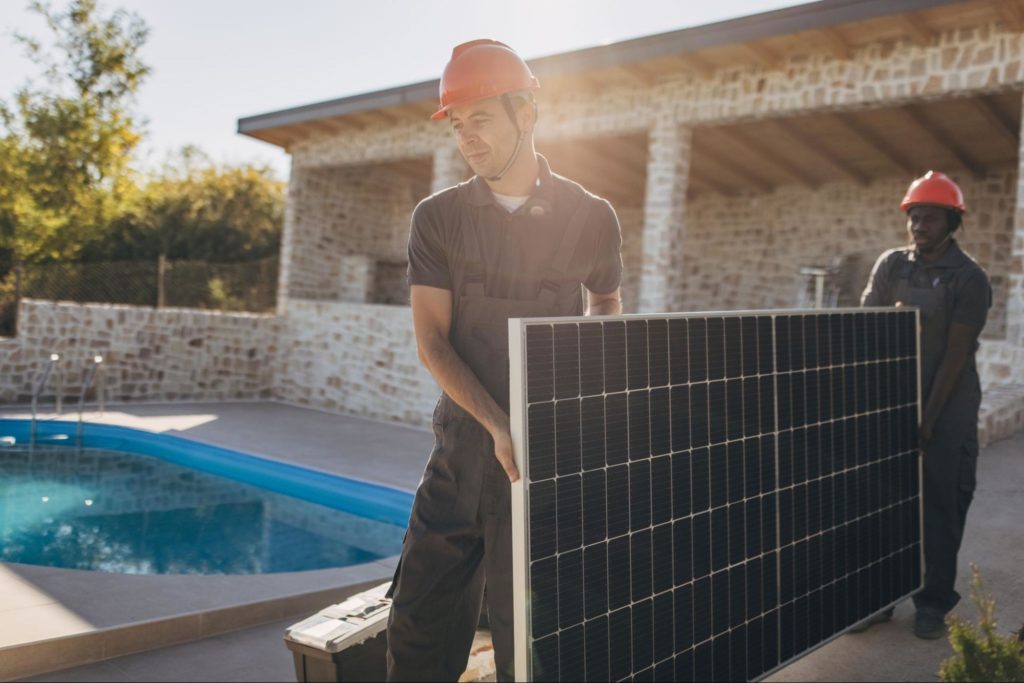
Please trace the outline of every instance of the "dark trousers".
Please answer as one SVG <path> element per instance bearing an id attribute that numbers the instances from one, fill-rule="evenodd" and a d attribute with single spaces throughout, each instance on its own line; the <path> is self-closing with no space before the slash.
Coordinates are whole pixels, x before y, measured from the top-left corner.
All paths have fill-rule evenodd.
<path id="1" fill-rule="evenodd" d="M 487 612 L 493 640 L 498 681 L 513 680 L 513 626 L 510 486 L 507 477 L 495 459 L 489 436 L 470 418 L 435 425 L 435 447 L 415 499 L 398 572 L 395 579 L 393 601 L 388 627 L 387 677 L 389 681 L 456 681 L 465 669 L 482 606 L 484 583 L 487 587 Z"/>
<path id="2" fill-rule="evenodd" d="M 957 557 L 963 537 L 968 509 L 972 501 L 975 488 L 977 461 L 977 442 L 965 442 L 937 433 L 925 452 L 923 461 L 924 479 L 923 484 L 925 563 L 925 587 L 914 598 L 915 607 L 934 609 L 944 614 L 953 609 L 962 596 L 954 589 L 957 573 Z"/>

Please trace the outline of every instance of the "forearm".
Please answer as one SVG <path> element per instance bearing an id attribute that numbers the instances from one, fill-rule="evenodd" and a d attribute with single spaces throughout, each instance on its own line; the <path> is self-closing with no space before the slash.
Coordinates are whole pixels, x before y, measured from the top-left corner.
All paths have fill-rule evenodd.
<path id="1" fill-rule="evenodd" d="M 588 316 L 611 315 L 618 315 L 622 313 L 622 306 L 621 299 L 616 297 L 603 299 L 599 301 L 590 301 L 586 313 Z"/>
<path id="2" fill-rule="evenodd" d="M 498 431 L 509 431 L 509 417 L 498 405 L 473 372 L 457 354 L 446 338 L 436 338 L 421 347 L 421 360 L 447 395 L 476 419 L 492 436 Z"/>
<path id="3" fill-rule="evenodd" d="M 937 423 L 938 419 L 950 396 L 955 388 L 966 361 L 966 355 L 948 349 L 944 356 L 926 401 L 922 419 L 923 424 L 933 426 Z"/>

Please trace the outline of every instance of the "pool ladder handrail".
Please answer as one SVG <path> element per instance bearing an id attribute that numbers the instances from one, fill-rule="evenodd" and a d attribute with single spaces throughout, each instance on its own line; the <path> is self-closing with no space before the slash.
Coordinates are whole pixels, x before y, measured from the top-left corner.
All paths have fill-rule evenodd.
<path id="1" fill-rule="evenodd" d="M 57 353 L 51 353 L 49 357 L 49 362 L 41 372 L 32 390 L 31 403 L 30 447 L 35 445 L 37 430 L 38 399 L 44 389 L 50 378 L 56 365 L 60 360 L 60 355 Z M 59 391 L 57 397 L 57 412 L 60 413 L 61 400 Z"/>
<path id="2" fill-rule="evenodd" d="M 84 372 L 83 380 L 79 396 L 78 407 L 78 421 L 76 431 L 76 446 L 81 449 L 82 445 L 84 429 L 84 405 L 87 392 L 95 376 L 99 375 L 100 380 L 97 384 L 97 396 L 100 412 L 104 412 L 104 402 L 102 388 L 102 364 L 104 359 L 102 355 L 95 355 L 93 359 L 93 364 L 87 367 Z"/>

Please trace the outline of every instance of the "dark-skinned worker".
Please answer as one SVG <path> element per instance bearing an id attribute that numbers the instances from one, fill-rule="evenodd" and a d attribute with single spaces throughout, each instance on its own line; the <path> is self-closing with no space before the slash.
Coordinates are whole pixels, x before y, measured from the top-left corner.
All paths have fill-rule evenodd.
<path id="1" fill-rule="evenodd" d="M 482 606 L 484 584 L 498 681 L 513 679 L 513 616 L 510 487 L 520 477 L 513 458 L 509 421 L 508 318 L 581 315 L 586 311 L 596 315 L 620 313 L 621 239 L 619 224 L 612 205 L 553 172 L 533 144 L 537 110 L 533 92 L 540 86 L 525 62 L 509 47 L 493 40 L 477 40 L 456 46 L 440 81 L 440 108 L 432 117 L 448 121 L 459 150 L 476 176 L 423 200 L 413 212 L 408 249 L 411 306 L 419 358 L 443 389 L 433 415 L 434 445 L 415 497 L 401 559 L 392 587 L 393 601 L 388 627 L 387 680 L 457 680 L 465 668 Z"/>
<path id="2" fill-rule="evenodd" d="M 915 597 L 914 635 L 929 640 L 945 635 L 945 616 L 961 599 L 954 587 L 957 574 L 957 557 L 963 536 L 967 512 L 974 493 L 978 450 L 977 428 L 981 391 L 974 357 L 992 299 L 989 280 L 984 270 L 962 250 L 954 238 L 966 211 L 962 190 L 944 174 L 931 171 L 911 184 L 900 206 L 906 214 L 910 246 L 885 252 L 877 261 L 861 300 L 863 306 L 918 306 L 920 313 L 920 377 L 923 405 L 919 436 L 923 462 L 925 585 Z M 890 611 L 871 623 L 891 617 Z"/>

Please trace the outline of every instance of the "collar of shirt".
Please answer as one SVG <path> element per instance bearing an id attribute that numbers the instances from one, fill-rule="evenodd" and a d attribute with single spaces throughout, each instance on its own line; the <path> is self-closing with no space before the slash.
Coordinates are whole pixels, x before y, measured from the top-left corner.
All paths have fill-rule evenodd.
<path id="1" fill-rule="evenodd" d="M 955 268 L 962 266 L 968 259 L 959 246 L 956 240 L 951 238 L 949 246 L 937 262 L 929 263 L 920 260 L 920 256 L 916 249 L 910 249 L 907 257 L 910 262 L 919 262 L 919 265 L 926 267 Z"/>
<path id="2" fill-rule="evenodd" d="M 554 192 L 554 184 L 548 162 L 542 155 L 537 154 L 539 169 L 538 178 L 528 200 L 513 213 L 526 213 L 531 216 L 542 217 L 553 209 Z M 468 189 L 467 198 L 470 203 L 478 206 L 497 205 L 492 191 L 484 179 L 479 176 L 475 176 L 468 182 Z"/>

